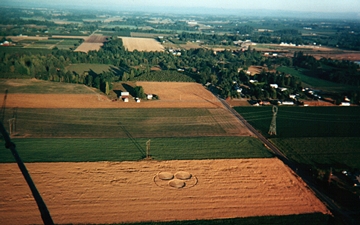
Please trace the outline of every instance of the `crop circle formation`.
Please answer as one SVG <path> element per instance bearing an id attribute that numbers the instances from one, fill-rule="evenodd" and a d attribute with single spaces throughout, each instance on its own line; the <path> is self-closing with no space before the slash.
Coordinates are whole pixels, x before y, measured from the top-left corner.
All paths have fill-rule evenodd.
<path id="1" fill-rule="evenodd" d="M 190 173 L 186 171 L 179 171 L 175 173 L 167 172 L 160 172 L 154 177 L 154 181 L 157 186 L 165 188 L 177 189 L 188 188 L 195 186 L 197 183 L 197 178 Z"/>

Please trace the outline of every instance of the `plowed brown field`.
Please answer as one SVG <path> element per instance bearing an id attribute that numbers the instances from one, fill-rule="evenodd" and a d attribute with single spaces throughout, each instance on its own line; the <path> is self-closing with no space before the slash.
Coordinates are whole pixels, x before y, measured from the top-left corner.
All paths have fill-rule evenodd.
<path id="1" fill-rule="evenodd" d="M 292 172 L 279 160 L 275 158 L 267 159 L 206 160 L 119 162 L 71 163 L 33 163 L 26 165 L 42 196 L 47 205 L 55 223 L 61 224 L 76 223 L 112 223 L 146 221 L 164 221 L 227 218 L 273 215 L 283 215 L 309 213 L 315 212 L 328 213 L 326 208 Z M 42 223 L 38 209 L 27 185 L 16 164 L 0 164 L 0 220 L 2 225 L 13 224 L 38 224 Z"/>

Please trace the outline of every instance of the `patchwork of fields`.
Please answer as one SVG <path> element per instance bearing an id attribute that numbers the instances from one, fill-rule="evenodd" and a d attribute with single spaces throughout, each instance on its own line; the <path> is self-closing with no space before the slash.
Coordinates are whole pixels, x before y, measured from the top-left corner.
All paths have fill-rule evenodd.
<path id="1" fill-rule="evenodd" d="M 55 48 L 67 50 L 72 49 L 79 45 L 80 41 L 87 38 L 86 36 L 65 36 L 53 35 L 51 38 L 47 37 L 24 36 L 8 36 L 8 38 L 10 38 L 14 41 L 23 46 L 23 48 L 36 49 L 51 49 Z"/>
<path id="2" fill-rule="evenodd" d="M 8 80 L 0 82 L 0 86 L 10 89 L 7 97 L 5 121 L 16 115 L 16 131 L 13 137 L 19 152 L 26 164 L 56 223 L 89 223 L 93 224 L 154 221 L 206 220 L 260 216 L 272 216 L 304 214 L 330 215 L 329 211 L 291 170 L 273 156 L 257 138 L 207 90 L 199 84 L 194 83 L 148 82 L 138 82 L 147 93 L 157 94 L 161 100 L 147 101 L 139 103 L 112 102 L 105 96 L 83 85 L 67 84 L 63 87 L 58 87 L 59 83 L 31 80 Z M 41 224 L 41 218 L 28 188 L 11 156 L 9 151 L 2 149 L 0 156 L 1 161 L 0 168 L 0 205 L 0 219 L 3 224 Z M 147 140 L 151 140 L 150 154 L 153 160 L 144 160 Z"/>

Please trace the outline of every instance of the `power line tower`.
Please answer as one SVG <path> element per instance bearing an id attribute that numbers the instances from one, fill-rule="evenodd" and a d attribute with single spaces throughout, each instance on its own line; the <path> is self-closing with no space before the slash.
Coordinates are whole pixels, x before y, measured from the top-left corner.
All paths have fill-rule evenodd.
<path id="1" fill-rule="evenodd" d="M 276 130 L 276 116 L 278 111 L 278 107 L 274 105 L 272 108 L 273 115 L 270 126 L 268 134 L 269 133 L 271 135 L 277 135 Z"/>

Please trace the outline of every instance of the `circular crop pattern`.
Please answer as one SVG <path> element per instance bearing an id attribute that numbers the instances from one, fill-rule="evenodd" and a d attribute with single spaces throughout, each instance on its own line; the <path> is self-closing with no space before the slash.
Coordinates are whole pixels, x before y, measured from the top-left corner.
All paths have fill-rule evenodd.
<path id="1" fill-rule="evenodd" d="M 182 171 L 178 171 L 180 172 L 175 173 L 175 178 L 182 180 L 186 180 L 191 179 L 192 176 L 193 175 L 188 172 Z"/>
<path id="2" fill-rule="evenodd" d="M 171 180 L 175 177 L 174 176 L 172 173 L 168 172 L 161 172 L 159 173 L 158 174 L 158 178 L 162 180 Z"/>
<path id="3" fill-rule="evenodd" d="M 182 188 L 186 186 L 184 185 L 186 185 L 184 181 L 178 179 L 174 179 L 170 181 L 169 180 L 169 184 L 171 187 L 178 188 Z"/>
<path id="4" fill-rule="evenodd" d="M 198 181 L 197 178 L 190 173 L 185 171 L 179 171 L 174 174 L 170 172 L 160 172 L 156 175 L 154 177 L 154 181 L 157 186 L 165 188 L 177 189 L 188 188 L 192 187 L 196 185 Z"/>

